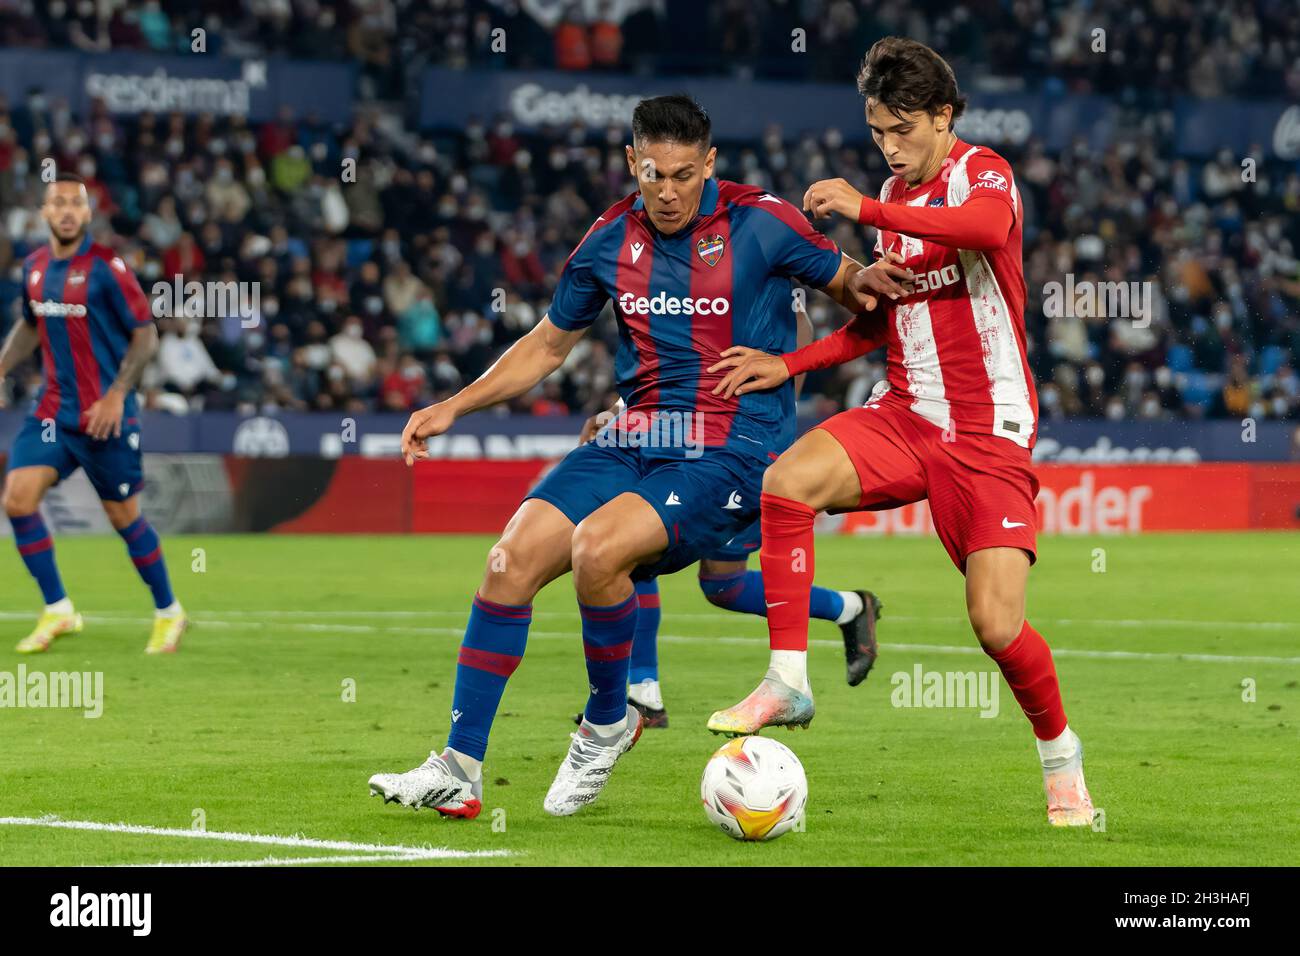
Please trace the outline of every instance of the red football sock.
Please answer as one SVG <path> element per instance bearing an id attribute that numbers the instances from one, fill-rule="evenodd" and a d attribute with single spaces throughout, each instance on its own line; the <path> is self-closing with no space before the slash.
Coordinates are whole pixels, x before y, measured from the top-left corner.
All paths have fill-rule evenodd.
<path id="1" fill-rule="evenodd" d="M 1040 740 L 1053 740 L 1063 732 L 1067 723 L 1050 648 L 1042 637 L 1026 620 L 1017 638 L 1000 652 L 986 652 L 999 666 L 1018 703 L 1033 726 L 1034 733 Z"/>
<path id="2" fill-rule="evenodd" d="M 816 512 L 803 503 L 764 492 L 761 496 L 761 525 L 762 543 L 760 553 L 771 650 L 807 651 L 810 599 L 814 571 L 813 524 Z"/>

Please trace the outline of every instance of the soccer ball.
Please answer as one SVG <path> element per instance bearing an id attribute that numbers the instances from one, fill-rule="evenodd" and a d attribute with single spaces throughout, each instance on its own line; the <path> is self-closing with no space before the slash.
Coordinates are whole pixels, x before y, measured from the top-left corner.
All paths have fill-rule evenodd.
<path id="1" fill-rule="evenodd" d="M 706 817 L 729 835 L 738 840 L 755 841 L 773 839 L 791 830 L 802 815 L 807 801 L 808 789 L 804 768 L 795 754 L 786 746 L 772 739 L 759 736 L 733 738 L 716 751 L 706 765 L 701 781 L 701 795 Z"/>

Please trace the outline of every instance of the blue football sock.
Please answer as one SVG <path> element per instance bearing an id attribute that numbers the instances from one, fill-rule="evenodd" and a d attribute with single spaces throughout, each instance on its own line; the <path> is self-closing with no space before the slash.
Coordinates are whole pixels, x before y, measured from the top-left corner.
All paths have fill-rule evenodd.
<path id="1" fill-rule="evenodd" d="M 661 618 L 660 596 L 657 578 L 635 583 L 635 588 L 638 600 L 638 608 L 628 676 L 629 683 L 634 685 L 648 679 L 658 681 L 657 644 L 657 634 Z"/>
<path id="2" fill-rule="evenodd" d="M 815 585 L 811 588 L 810 603 L 810 618 L 817 619 L 836 621 L 844 610 L 844 598 L 838 591 L 821 587 Z"/>
<path id="3" fill-rule="evenodd" d="M 730 574 L 713 575 L 701 573 L 699 578 L 701 590 L 712 604 L 731 610 L 766 617 L 766 605 L 761 571 L 749 570 Z M 810 617 L 834 622 L 844 610 L 844 600 L 838 591 L 813 585 L 810 600 Z"/>
<path id="4" fill-rule="evenodd" d="M 16 545 L 25 565 L 40 587 L 44 601 L 48 606 L 67 597 L 56 565 L 52 540 L 40 514 L 36 513 L 22 516 L 10 516 Z"/>
<path id="5" fill-rule="evenodd" d="M 532 610 L 531 605 L 517 606 L 500 604 L 485 600 L 476 594 L 459 654 L 452 710 L 452 724 L 447 746 L 479 761 L 484 759 L 491 727 L 508 679 L 517 667 L 525 651 Z"/>
<path id="6" fill-rule="evenodd" d="M 608 725 L 624 720 L 627 712 L 627 685 L 630 657 L 638 615 L 636 591 L 624 600 L 612 606 L 595 606 L 580 604 L 583 642 L 591 693 L 585 711 L 586 718 L 591 724 Z"/>
<path id="7" fill-rule="evenodd" d="M 125 542 L 130 556 L 141 578 L 151 590 L 156 609 L 168 608 L 175 601 L 161 549 L 159 536 L 142 515 L 125 528 L 118 529 L 119 534 Z"/>

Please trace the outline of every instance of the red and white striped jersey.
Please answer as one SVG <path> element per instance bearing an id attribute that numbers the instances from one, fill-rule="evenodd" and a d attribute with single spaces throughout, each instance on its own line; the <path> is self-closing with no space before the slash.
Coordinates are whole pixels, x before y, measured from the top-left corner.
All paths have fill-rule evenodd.
<path id="1" fill-rule="evenodd" d="M 891 400 L 904 399 L 913 411 L 942 429 L 996 435 L 1032 449 L 1037 427 L 1037 395 L 1027 360 L 1024 318 L 1025 290 L 1022 263 L 1022 208 L 1010 165 L 994 151 L 958 140 L 936 177 L 911 189 L 899 176 L 889 178 L 881 188 L 880 202 L 918 207 L 959 207 L 976 196 L 996 198 L 1010 205 L 1014 222 L 1004 245 L 992 251 L 963 250 L 881 229 L 877 237 L 876 255 L 899 252 L 915 276 L 912 294 L 888 306 L 887 390 Z M 879 385 L 870 402 L 878 401 L 887 391 Z"/>

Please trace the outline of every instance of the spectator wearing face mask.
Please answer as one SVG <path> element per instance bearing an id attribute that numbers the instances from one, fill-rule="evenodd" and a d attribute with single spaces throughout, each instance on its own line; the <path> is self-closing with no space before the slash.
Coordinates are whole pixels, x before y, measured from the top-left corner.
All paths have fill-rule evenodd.
<path id="1" fill-rule="evenodd" d="M 203 393 L 206 387 L 221 383 L 222 376 L 206 349 L 200 337 L 200 322 L 172 318 L 160 323 L 164 328 L 156 359 L 162 385 L 169 390 L 180 394 L 191 400 Z"/>
<path id="2" fill-rule="evenodd" d="M 401 347 L 424 358 L 430 357 L 441 344 L 443 338 L 439 313 L 428 289 L 423 289 L 413 303 L 398 317 L 398 330 Z"/>
<path id="3" fill-rule="evenodd" d="M 382 283 L 382 292 L 385 305 L 391 315 L 400 316 L 410 309 L 421 295 L 428 294 L 429 290 L 412 271 L 406 260 L 399 260 Z"/>
<path id="4" fill-rule="evenodd" d="M 507 284 L 526 295 L 536 295 L 544 285 L 545 277 L 544 271 L 534 243 L 522 232 L 511 230 L 506 235 L 500 251 L 501 269 Z"/>
<path id="5" fill-rule="evenodd" d="M 383 380 L 382 388 L 383 404 L 388 411 L 405 412 L 417 407 L 427 389 L 427 375 L 422 365 L 413 355 L 405 354 L 400 358 L 397 368 L 393 369 Z"/>
<path id="6" fill-rule="evenodd" d="M 333 359 L 344 371 L 353 388 L 363 389 L 373 381 L 376 360 L 376 354 L 370 343 L 364 338 L 362 321 L 357 316 L 349 316 L 344 323 L 341 331 L 328 340 Z"/>
<path id="7" fill-rule="evenodd" d="M 241 223 L 251 207 L 251 199 L 243 184 L 235 177 L 233 166 L 229 160 L 224 158 L 217 161 L 213 176 L 206 187 L 206 196 L 213 218 L 222 223 Z"/>
<path id="8" fill-rule="evenodd" d="M 141 229 L 142 236 L 157 249 L 169 249 L 179 241 L 183 227 L 176 213 L 175 199 L 170 195 L 162 197 L 156 209 L 145 216 Z"/>

